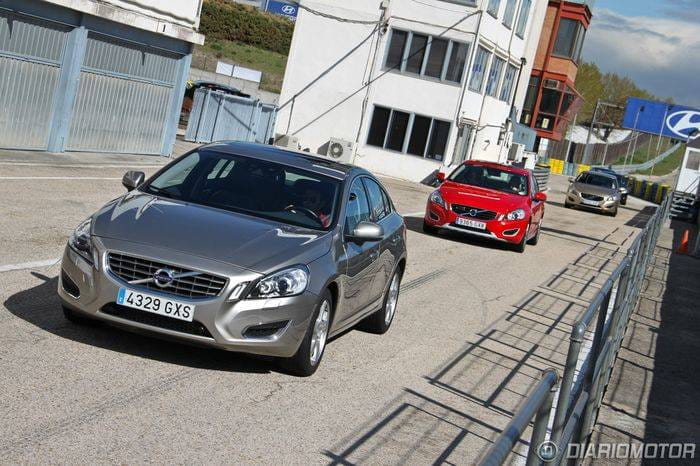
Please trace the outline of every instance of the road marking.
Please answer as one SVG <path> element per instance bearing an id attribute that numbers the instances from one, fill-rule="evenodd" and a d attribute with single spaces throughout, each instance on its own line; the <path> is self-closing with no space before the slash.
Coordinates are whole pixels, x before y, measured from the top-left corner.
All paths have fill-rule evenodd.
<path id="1" fill-rule="evenodd" d="M 400 214 L 404 217 L 423 217 L 425 213 L 424 211 L 416 211 L 418 212 L 414 212 L 402 214 Z"/>
<path id="2" fill-rule="evenodd" d="M 119 180 L 122 178 L 114 177 L 52 177 L 48 176 L 44 177 L 40 176 L 29 176 L 25 177 L 19 176 L 15 177 L 9 176 L 11 177 L 0 177 L 0 180 Z"/>
<path id="3" fill-rule="evenodd" d="M 56 258 L 40 261 L 36 261 L 20 263 L 4 265 L 0 265 L 0 273 L 4 272 L 29 269 L 47 267 L 52 266 L 58 263 L 61 258 Z"/>

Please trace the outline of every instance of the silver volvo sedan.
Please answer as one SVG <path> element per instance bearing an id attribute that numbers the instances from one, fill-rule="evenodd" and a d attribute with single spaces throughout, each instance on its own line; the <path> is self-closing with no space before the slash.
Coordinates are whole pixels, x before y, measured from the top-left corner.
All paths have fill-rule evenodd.
<path id="1" fill-rule="evenodd" d="M 58 288 L 66 318 L 80 324 L 95 318 L 132 330 L 228 350 L 279 357 L 288 371 L 305 377 L 314 373 L 322 358 L 327 339 L 361 322 L 367 330 L 380 334 L 387 332 L 396 313 L 400 284 L 406 262 L 406 226 L 380 182 L 364 169 L 270 146 L 244 143 L 217 143 L 203 146 L 175 160 L 146 181 L 142 172 L 127 172 L 122 182 L 129 192 L 107 204 L 77 227 L 65 248 Z"/>

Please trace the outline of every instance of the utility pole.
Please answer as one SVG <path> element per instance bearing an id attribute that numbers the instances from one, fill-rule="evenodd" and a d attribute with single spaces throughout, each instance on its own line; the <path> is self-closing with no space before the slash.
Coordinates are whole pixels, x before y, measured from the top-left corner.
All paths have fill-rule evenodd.
<path id="1" fill-rule="evenodd" d="M 592 121 L 591 121 L 588 134 L 582 162 L 583 165 L 590 165 L 590 154 L 591 150 L 590 143 L 592 136 L 593 129 L 596 121 L 601 101 L 598 98 L 596 105 Z"/>
<path id="2" fill-rule="evenodd" d="M 568 158 L 570 153 L 572 144 L 573 132 L 575 130 L 577 121 L 577 114 L 578 116 L 577 112 L 574 116 L 573 123 L 570 127 L 569 130 L 569 136 L 566 153 L 565 157 L 565 161 L 569 162 L 568 161 Z"/>

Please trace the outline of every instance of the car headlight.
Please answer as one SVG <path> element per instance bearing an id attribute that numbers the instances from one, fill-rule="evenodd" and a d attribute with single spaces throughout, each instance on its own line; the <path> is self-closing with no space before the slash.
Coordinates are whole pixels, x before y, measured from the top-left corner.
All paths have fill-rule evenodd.
<path id="1" fill-rule="evenodd" d="M 612 196 L 608 196 L 607 201 L 615 201 L 616 199 L 616 195 L 610 195 Z"/>
<path id="2" fill-rule="evenodd" d="M 439 205 L 445 209 L 447 209 L 447 205 L 443 198 L 442 197 L 439 190 L 436 190 L 430 194 L 429 199 L 430 201 Z"/>
<path id="3" fill-rule="evenodd" d="M 69 239 L 69 246 L 78 254 L 91 264 L 94 262 L 92 241 L 91 234 L 92 219 L 90 218 L 77 225 L 79 226 L 74 230 Z"/>
<path id="4" fill-rule="evenodd" d="M 248 296 L 248 298 L 255 299 L 292 296 L 300 294 L 306 290 L 309 280 L 309 273 L 305 266 L 298 266 L 280 271 L 263 278 L 258 282 Z"/>
<path id="5" fill-rule="evenodd" d="M 526 216 L 526 212 L 522 209 L 516 209 L 506 215 L 506 219 L 511 221 L 516 220 L 523 220 Z"/>

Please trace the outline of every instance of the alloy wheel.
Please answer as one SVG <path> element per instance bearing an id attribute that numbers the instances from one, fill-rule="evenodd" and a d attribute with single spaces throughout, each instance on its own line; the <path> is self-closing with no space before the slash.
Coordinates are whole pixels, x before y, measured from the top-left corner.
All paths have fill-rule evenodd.
<path id="1" fill-rule="evenodd" d="M 391 323 L 395 313 L 398 299 L 399 289 L 399 275 L 397 272 L 393 277 L 390 287 L 388 291 L 388 295 L 385 308 L 385 322 L 387 325 Z"/>
<path id="2" fill-rule="evenodd" d="M 327 338 L 330 318 L 330 303 L 326 299 L 321 305 L 312 332 L 311 341 L 310 362 L 312 366 L 315 366 L 319 361 L 324 350 Z"/>

